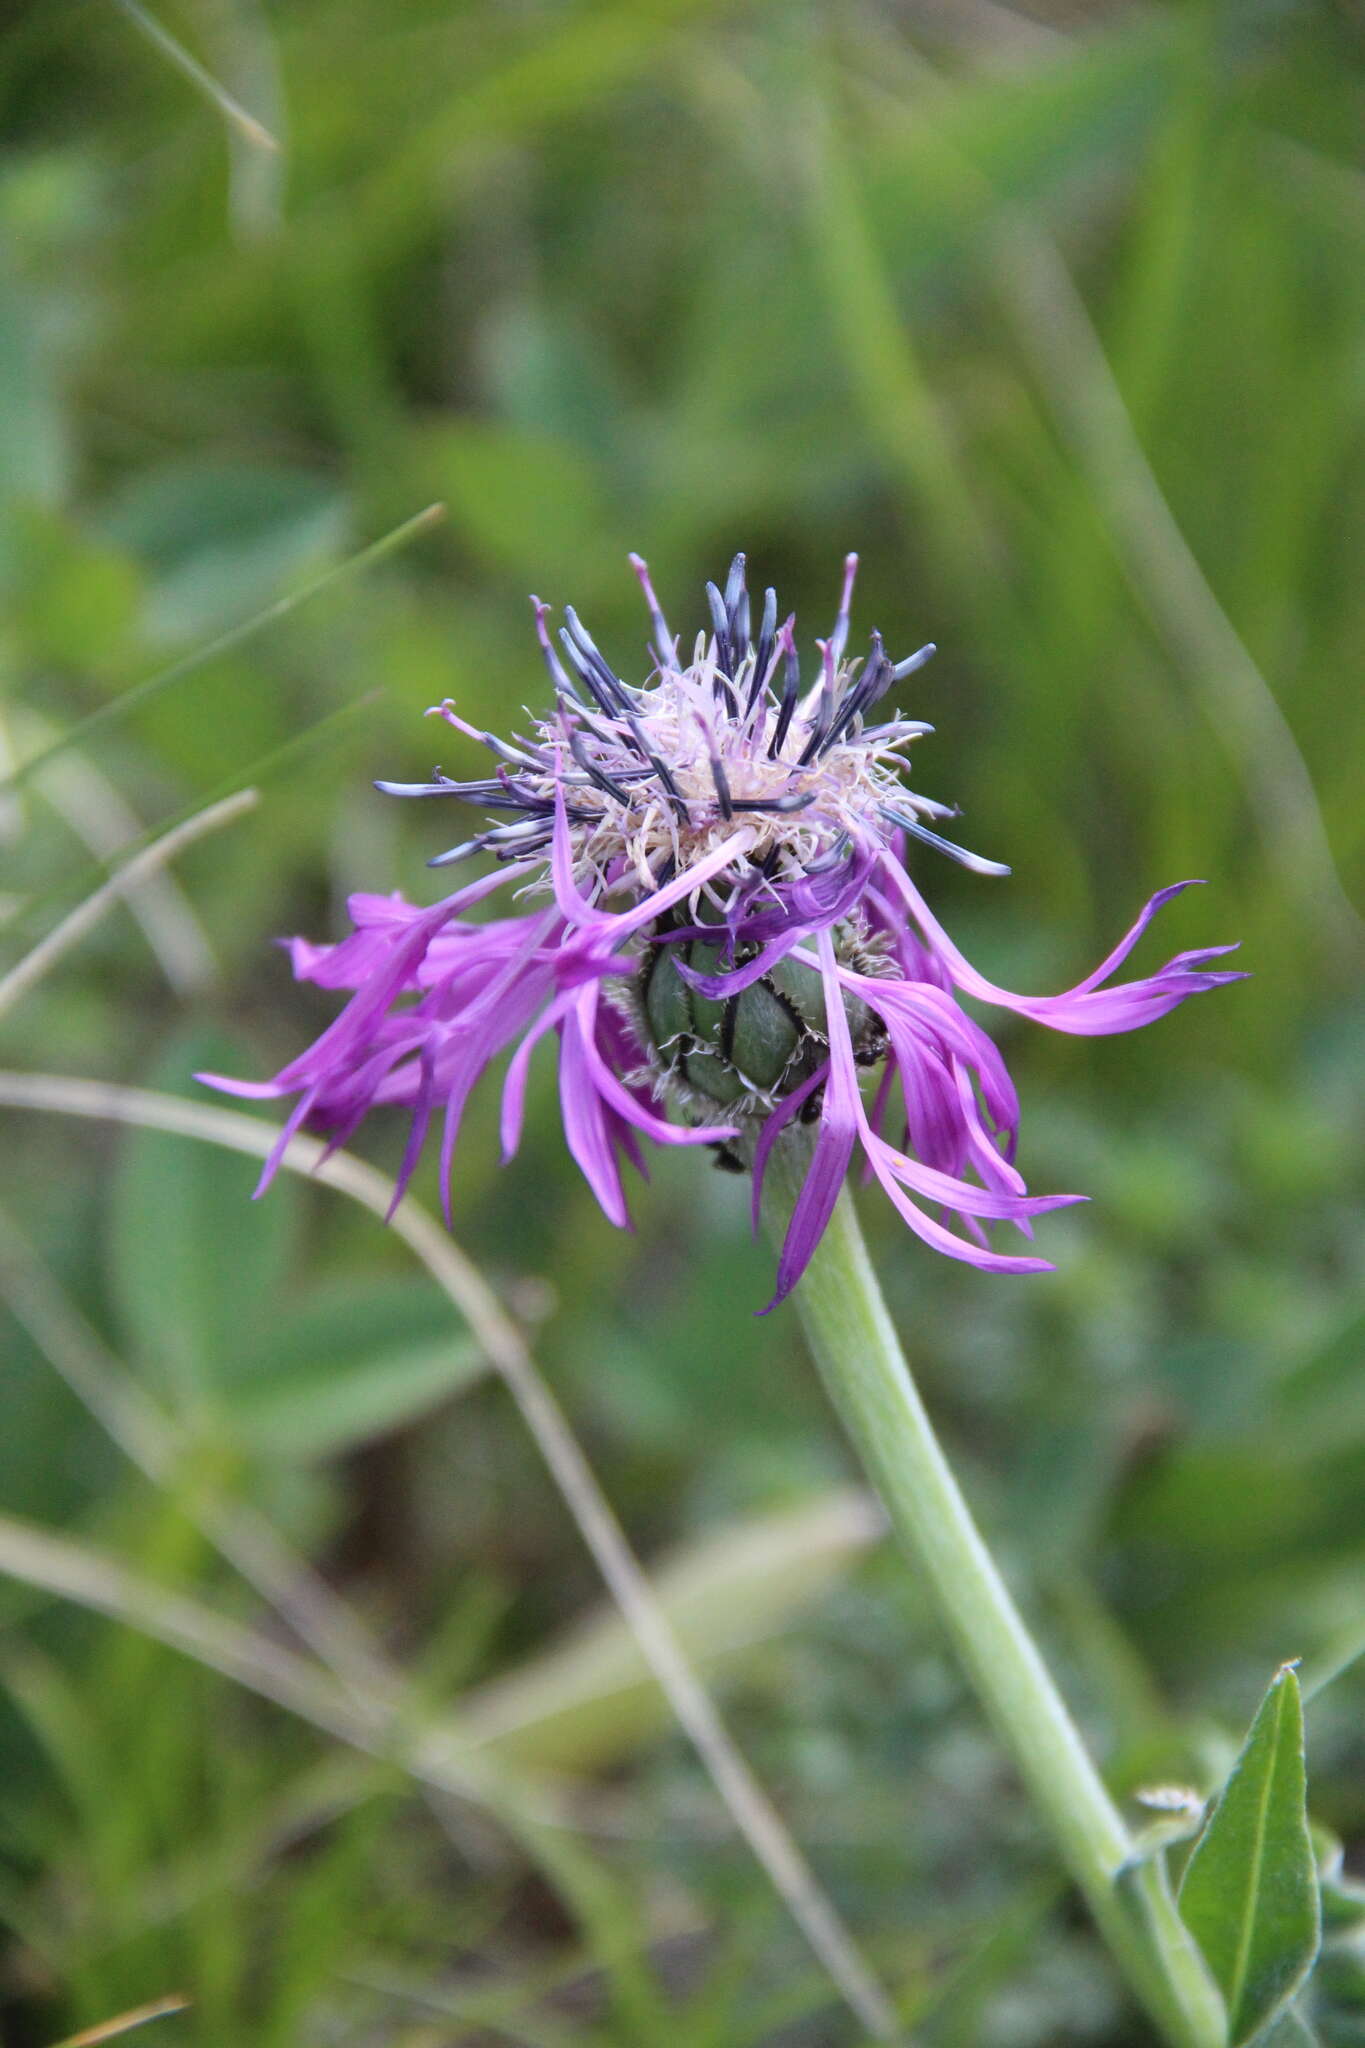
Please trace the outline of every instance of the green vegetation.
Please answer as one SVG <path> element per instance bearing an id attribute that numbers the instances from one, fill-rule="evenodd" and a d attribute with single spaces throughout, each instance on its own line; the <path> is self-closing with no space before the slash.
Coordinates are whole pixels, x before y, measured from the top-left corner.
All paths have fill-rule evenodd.
<path id="1" fill-rule="evenodd" d="M 268 941 L 339 933 L 351 889 L 425 891 L 451 813 L 376 796 L 370 778 L 419 779 L 460 745 L 420 716 L 441 697 L 498 731 L 546 694 L 526 593 L 576 605 L 628 674 L 647 637 L 627 549 L 645 551 L 674 625 L 702 625 L 701 587 L 740 548 L 813 634 L 832 618 L 844 550 L 862 554 L 855 629 L 941 649 L 902 700 L 935 725 L 915 772 L 1011 880 L 918 867 L 963 950 L 1010 987 L 1058 989 L 1089 969 L 1157 886 L 1203 875 L 1138 958 L 1240 937 L 1253 980 L 1124 1039 L 1063 1039 L 993 1016 L 1024 1104 L 1022 1162 L 1032 1187 L 1094 1197 L 1039 1224 L 1056 1275 L 1006 1280 L 936 1258 L 868 1201 L 871 1249 L 929 1406 L 1114 1790 L 1224 1787 L 1181 1894 L 1242 2038 L 1268 2020 L 1276 2048 L 1365 2042 L 1359 1873 L 1365 1846 L 1365 1222 L 1361 1217 L 1364 653 L 1365 26 L 1331 0 L 1113 7 L 841 0 L 171 0 L 36 0 L 0 39 L 0 1388 L 0 2037 L 40 2048 L 180 1993 L 140 2038 L 169 2048 L 844 2047 L 867 2036 L 797 1930 L 662 1698 L 518 1409 L 489 1363 L 489 1286 L 526 1339 L 742 1752 L 921 2048 L 1136 2048 L 1152 2038 L 1083 1919 L 933 1620 L 879 1534 L 788 1307 L 762 1321 L 772 1256 L 748 1234 L 746 1184 L 691 1155 L 659 1160 L 629 1236 L 608 1228 L 564 1151 L 549 1060 L 535 1066 L 523 1153 L 500 1169 L 495 1095 L 472 1104 L 455 1174 L 459 1275 L 341 1191 L 285 1177 L 253 1207 L 254 1160 L 29 1093 L 13 1076 L 58 1075 L 153 1090 L 224 1116 L 191 1072 L 270 1073 L 331 1014 Z M 7 1006 L 2 977 L 141 840 L 250 785 L 262 798 L 145 882 Z M 1283 2011 L 1318 1938 L 1297 1748 L 1300 1681 L 1324 1935 L 1320 1964 Z M 1199 1804 L 1172 1795 L 1148 1845 L 1185 1858 Z M 399 1120 L 361 1149 L 392 1174 L 405 1135 Z"/>

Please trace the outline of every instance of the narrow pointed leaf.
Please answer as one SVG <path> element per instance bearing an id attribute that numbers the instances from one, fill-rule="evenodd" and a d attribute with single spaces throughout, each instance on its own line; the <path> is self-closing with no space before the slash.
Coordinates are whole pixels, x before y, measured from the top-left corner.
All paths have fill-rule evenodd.
<path id="1" fill-rule="evenodd" d="M 1271 1683 L 1230 1776 L 1189 1861 L 1180 1892 L 1180 1912 L 1202 1950 L 1228 2004 L 1230 2048 L 1252 2041 L 1280 2014 L 1313 1965 L 1321 1936 L 1316 1864 L 1307 1821 L 1302 1710 L 1296 1671 L 1285 1665 Z"/>
<path id="2" fill-rule="evenodd" d="M 419 1418 L 460 1392 L 486 1369 L 484 1354 L 452 1325 L 449 1304 L 435 1288 L 424 1288 L 409 1277 L 401 1280 L 342 1279 L 314 1290 L 301 1306 L 279 1316 L 255 1347 L 228 1361 L 217 1381 L 226 1421 L 241 1443 L 277 1461 L 334 1458 Z"/>

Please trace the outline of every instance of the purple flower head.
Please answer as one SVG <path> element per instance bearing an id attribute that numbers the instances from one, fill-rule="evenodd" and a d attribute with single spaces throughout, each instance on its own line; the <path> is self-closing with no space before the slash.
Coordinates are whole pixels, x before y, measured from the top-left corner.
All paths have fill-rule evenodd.
<path id="1" fill-rule="evenodd" d="M 1018 1099 L 997 1048 L 957 1001 L 959 990 L 1066 1032 L 1104 1035 L 1150 1022 L 1192 994 L 1242 977 L 1208 966 L 1231 947 L 1181 954 L 1144 980 L 1111 981 L 1159 907 L 1191 883 L 1159 891 L 1112 953 L 1077 986 L 1055 997 L 1017 996 L 990 983 L 963 958 L 931 913 L 907 868 L 907 850 L 924 845 L 986 875 L 1009 872 L 943 838 L 935 827 L 953 811 L 909 788 L 907 748 L 931 728 L 882 706 L 934 652 L 932 645 L 893 663 L 875 632 L 866 658 L 845 660 L 856 556 L 847 557 L 838 613 L 814 674 L 803 678 L 791 616 L 780 625 L 771 589 L 755 634 L 740 554 L 723 590 L 707 585 L 711 621 L 685 659 L 662 614 L 644 561 L 631 557 L 653 621 L 653 672 L 636 685 L 610 667 L 571 608 L 554 648 L 543 603 L 532 601 L 556 708 L 525 737 L 505 740 L 465 724 L 448 700 L 434 712 L 493 756 L 489 777 L 377 786 L 398 797 L 457 799 L 498 820 L 431 861 L 439 868 L 491 853 L 495 871 L 426 909 L 395 896 L 351 898 L 352 933 L 336 946 L 290 943 L 295 977 L 353 993 L 320 1039 L 266 1083 L 201 1077 L 237 1096 L 297 1098 L 257 1190 L 268 1186 L 289 1136 L 305 1122 L 343 1144 L 376 1104 L 406 1108 L 411 1129 L 397 1184 L 401 1197 L 439 1111 L 441 1197 L 450 1220 L 452 1160 L 465 1101 L 490 1064 L 510 1050 L 500 1116 L 505 1159 L 519 1146 L 529 1062 L 542 1039 L 555 1040 L 566 1142 L 608 1218 L 628 1224 L 622 1162 L 644 1171 L 641 1143 L 712 1146 L 721 1164 L 753 1173 L 756 1218 L 766 1162 L 791 1125 L 813 1126 L 807 1173 L 780 1256 L 775 1303 L 795 1286 L 827 1224 L 855 1149 L 910 1228 L 934 1248 L 991 1271 L 1045 1271 L 1043 1258 L 993 1249 L 986 1226 L 1009 1221 L 1030 1237 L 1032 1216 L 1079 1197 L 1030 1197 L 1013 1163 Z M 476 922 L 464 914 L 508 881 L 524 904 L 516 916 Z"/>

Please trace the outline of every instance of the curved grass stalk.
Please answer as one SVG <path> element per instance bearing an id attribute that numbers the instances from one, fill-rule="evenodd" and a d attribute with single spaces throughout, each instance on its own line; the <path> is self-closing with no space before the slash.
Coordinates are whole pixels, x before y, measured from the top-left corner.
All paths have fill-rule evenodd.
<path id="1" fill-rule="evenodd" d="M 114 0 L 116 4 L 141 32 L 219 111 L 227 123 L 246 141 L 257 147 L 273 153 L 280 147 L 276 137 L 253 115 L 137 0 Z"/>
<path id="2" fill-rule="evenodd" d="M 1252 802 L 1251 817 L 1276 868 L 1331 939 L 1359 957 L 1365 926 L 1343 883 L 1312 777 L 1292 727 L 1265 675 L 1218 598 L 1174 513 L 1143 447 L 1086 306 L 1055 244 L 1018 208 L 1009 208 L 991 240 L 992 274 L 1007 303 L 1034 370 L 1111 532 L 1124 576 L 1181 670 L 1187 675 L 1214 735 L 1223 744 Z"/>
<path id="3" fill-rule="evenodd" d="M 0 1206 L 0 1288 L 12 1312 L 70 1390 L 134 1466 L 154 1485 L 173 1488 L 190 1446 L 183 1433 L 106 1348 L 90 1325 L 70 1303 L 13 1219 Z M 279 1535 L 268 1518 L 247 1502 L 227 1498 L 197 1475 L 192 1497 L 185 1504 L 188 1516 L 225 1559 L 356 1698 L 401 1698 L 404 1684 L 348 1604 Z"/>
<path id="4" fill-rule="evenodd" d="M 578 1918 L 597 1956 L 613 1957 L 620 1966 L 617 1994 L 635 2039 L 663 2041 L 662 2019 L 648 1975 L 621 1945 L 622 1895 L 566 1830 L 562 1818 L 496 1758 L 458 1739 L 454 1730 L 414 1728 L 399 1708 L 358 1703 L 317 1664 L 193 1598 L 173 1592 L 93 1548 L 10 1517 L 0 1515 L 0 1572 L 43 1592 L 107 1615 L 227 1678 L 366 1756 L 399 1767 L 437 1800 L 471 1801 L 495 1816 L 559 1890 Z"/>
<path id="5" fill-rule="evenodd" d="M 202 810 L 132 856 L 0 979 L 0 1018 L 32 989 L 45 974 L 92 929 L 110 907 L 171 862 L 184 848 L 241 817 L 259 802 L 258 792 L 248 788 Z"/>
<path id="6" fill-rule="evenodd" d="M 139 682 L 77 721 L 43 750 L 0 777 L 0 791 L 22 785 L 59 753 L 120 721 L 126 715 L 217 658 L 232 651 L 326 591 L 378 563 L 439 522 L 445 515 L 445 505 L 438 502 L 413 515 L 372 544 L 157 672 Z"/>
<path id="7" fill-rule="evenodd" d="M 90 854 L 104 862 L 131 856 L 147 844 L 146 828 L 112 782 L 83 754 L 73 751 L 55 761 L 39 781 L 39 794 Z M 127 896 L 128 909 L 140 925 L 171 989 L 184 996 L 212 982 L 218 967 L 204 930 L 173 876 L 161 872 L 143 881 Z M 14 738 L 22 754 L 39 750 L 55 736 L 51 727 L 31 713 L 17 713 Z M 7 735 L 0 729 L 0 750 L 8 761 Z"/>
<path id="8" fill-rule="evenodd" d="M 1363 922 L 1344 885 L 1307 762 L 1275 693 L 1222 605 L 1175 515 L 1144 449 L 1089 313 L 1058 250 L 1025 209 L 1005 202 L 942 126 L 931 126 L 942 86 L 928 67 L 916 66 L 922 86 L 910 117 L 934 143 L 935 189 L 953 195 L 963 222 L 988 222 L 986 277 L 1008 311 L 1061 435 L 1071 448 L 1130 588 L 1192 692 L 1250 799 L 1253 823 L 1280 875 L 1331 940 L 1360 955 Z M 919 366 L 856 180 L 853 163 L 831 113 L 817 98 L 803 127 L 810 168 L 808 203 L 832 318 L 864 408 L 912 494 L 937 512 L 938 544 L 964 589 L 999 569 L 994 539 L 962 478 L 962 466 Z"/>
<path id="9" fill-rule="evenodd" d="M 390 1223 L 450 1299 L 508 1388 L 649 1668 L 739 1829 L 842 1996 L 871 2035 L 887 2040 L 898 2031 L 892 2007 L 773 1805 L 739 1752 L 663 1612 L 579 1444 L 517 1329 L 473 1264 L 431 1216 L 408 1198 Z M 264 1159 L 276 1139 L 275 1128 L 252 1116 L 143 1090 L 71 1077 L 0 1073 L 0 1103 L 160 1129 Z M 381 1218 L 388 1214 L 395 1194 L 392 1181 L 344 1151 L 328 1156 L 322 1142 L 299 1135 L 284 1156 L 283 1166 L 337 1188 Z"/>
<path id="10" fill-rule="evenodd" d="M 170 1993 L 116 2016 L 57 2044 L 57 2048 L 103 2048 L 103 2044 L 123 2037 L 160 2018 L 171 2016 L 189 2009 L 191 2001 L 181 1993 Z"/>

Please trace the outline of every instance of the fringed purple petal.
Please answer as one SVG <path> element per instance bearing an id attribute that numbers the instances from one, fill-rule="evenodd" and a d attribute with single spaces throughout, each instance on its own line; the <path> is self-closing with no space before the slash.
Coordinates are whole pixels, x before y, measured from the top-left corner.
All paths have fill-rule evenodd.
<path id="1" fill-rule="evenodd" d="M 585 1064 L 592 1085 L 603 1100 L 626 1124 L 646 1134 L 659 1144 L 679 1146 L 709 1145 L 740 1136 L 739 1127 L 731 1125 L 708 1125 L 696 1126 L 672 1124 L 642 1103 L 608 1067 L 592 1038 L 585 1036 L 584 1049 Z"/>
<path id="2" fill-rule="evenodd" d="M 987 1188 L 917 1162 L 873 1134 L 869 1121 L 861 1120 L 865 1141 L 872 1138 L 887 1170 L 900 1185 L 943 1208 L 963 1216 L 985 1217 L 993 1221 L 1018 1221 L 1085 1199 L 1075 1195 L 1031 1196 L 1004 1187 Z"/>
<path id="3" fill-rule="evenodd" d="M 764 1123 L 756 1145 L 752 1176 L 752 1225 L 756 1235 L 761 1222 L 761 1200 L 765 1171 L 773 1145 L 780 1133 L 796 1115 L 803 1104 L 828 1077 L 830 1064 L 826 1061 L 802 1084 L 785 1097 Z"/>
<path id="4" fill-rule="evenodd" d="M 620 1076 L 634 1075 L 634 1080 L 622 1082 L 642 1108 L 652 1108 L 655 1099 L 653 1090 L 647 1078 L 641 1078 L 648 1066 L 648 1051 L 639 1041 L 632 1027 L 615 1003 L 607 1002 L 598 1005 L 595 1041 L 601 1056 L 614 1074 Z"/>
<path id="5" fill-rule="evenodd" d="M 681 960 L 674 960 L 677 971 L 689 985 L 708 998 L 722 1000 L 740 993 L 766 975 L 800 943 L 811 935 L 807 927 L 799 926 L 785 936 L 768 944 L 752 961 L 719 974 L 707 974 L 693 968 Z M 705 927 L 690 927 L 662 935 L 670 943 L 707 936 Z"/>
<path id="6" fill-rule="evenodd" d="M 550 877 L 557 906 L 566 922 L 574 926 L 591 929 L 609 921 L 605 913 L 596 910 L 580 891 L 574 878 L 574 859 L 562 775 L 556 776 L 555 787 Z"/>
<path id="7" fill-rule="evenodd" d="M 585 1029 L 582 1008 L 589 999 L 586 993 L 577 997 L 560 1024 L 559 1091 L 566 1141 L 607 1219 L 621 1228 L 629 1227 L 630 1218 L 603 1099 L 593 1084 L 587 1054 L 591 1026 Z"/>
<path id="8" fill-rule="evenodd" d="M 993 1044 L 940 988 L 927 984 L 915 986 L 863 975 L 838 966 L 828 934 L 821 935 L 815 961 L 824 976 L 831 1051 L 826 1106 L 839 1090 L 831 1122 L 842 1145 L 845 1116 L 851 1118 L 871 1175 L 878 1179 L 907 1224 L 936 1249 L 987 1270 L 1029 1272 L 1049 1269 L 1046 1260 L 991 1250 L 982 1223 L 1010 1221 L 1029 1235 L 1032 1217 L 1082 1199 L 1071 1195 L 1030 1197 L 1018 1172 L 998 1148 L 1009 1141 L 1017 1108 L 1010 1079 Z M 823 1130 L 796 1213 L 779 1268 L 778 1299 L 797 1279 L 829 1217 L 842 1177 L 834 1138 L 826 1138 Z M 874 1007 L 885 1023 L 892 1042 L 887 1074 L 870 1115 L 859 1091 L 842 997 L 845 989 Z M 893 1073 L 901 1079 L 914 1158 L 889 1143 L 878 1130 Z M 756 1180 L 773 1142 L 816 1083 L 809 1082 L 780 1105 L 763 1129 Z M 922 1208 L 915 1196 L 960 1218 L 969 1235 L 962 1238 Z M 998 1128 L 986 1131 L 975 1086 L 981 1085 Z"/>
<path id="9" fill-rule="evenodd" d="M 779 630 L 775 594 L 767 591 L 756 641 L 741 555 L 723 588 L 709 585 L 712 633 L 684 666 L 638 557 L 660 667 L 641 688 L 618 677 L 572 610 L 566 610 L 562 661 L 546 627 L 548 608 L 534 599 L 536 630 L 559 705 L 525 737 L 497 738 L 441 706 L 447 724 L 494 755 L 491 775 L 379 785 L 397 796 L 450 797 L 499 815 L 435 865 L 490 852 L 496 870 L 425 910 L 394 894 L 352 896 L 350 933 L 335 945 L 287 941 L 294 977 L 350 997 L 309 1049 L 264 1083 L 199 1077 L 240 1098 L 298 1097 L 261 1175 L 267 1186 L 293 1133 L 306 1123 L 343 1145 L 375 1106 L 404 1107 L 411 1116 L 394 1202 L 408 1186 L 440 1107 L 439 1185 L 448 1220 L 455 1147 L 468 1097 L 494 1060 L 510 1052 L 499 1112 L 504 1158 L 520 1143 L 530 1061 L 543 1037 L 558 1035 L 558 1088 L 568 1147 L 610 1221 L 627 1224 L 622 1162 L 644 1171 L 642 1144 L 711 1145 L 742 1135 L 735 1125 L 673 1124 L 659 1104 L 661 1092 L 688 1079 L 681 1031 L 659 1048 L 640 1043 L 645 1016 L 602 996 L 607 980 L 637 977 L 645 948 L 664 943 L 688 987 L 728 1009 L 719 1030 L 694 1013 L 695 1037 L 721 1059 L 746 993 L 789 956 L 820 973 L 829 1056 L 776 1104 L 756 1134 L 755 1217 L 773 1147 L 795 1119 L 819 1107 L 812 1154 L 779 1257 L 774 1306 L 798 1282 L 831 1218 L 855 1145 L 909 1227 L 936 1249 L 989 1270 L 1038 1271 L 1046 1261 L 992 1251 L 986 1226 L 1007 1221 L 1029 1234 L 1033 1217 L 1076 1197 L 1030 1197 L 1013 1160 L 1020 1105 L 993 1041 L 958 1005 L 961 990 L 1063 1031 L 1097 1035 L 1143 1026 L 1191 995 L 1244 977 L 1214 966 L 1232 947 L 1187 950 L 1144 979 L 1112 982 L 1160 907 L 1192 884 L 1160 890 L 1097 969 L 1057 997 L 1023 997 L 997 987 L 969 965 L 930 912 L 904 865 L 908 844 L 926 842 L 981 870 L 991 866 L 939 839 L 924 822 L 952 814 L 905 784 L 903 747 L 931 728 L 899 716 L 870 725 L 873 708 L 933 650 L 893 663 L 876 634 L 866 661 L 845 662 L 854 556 L 817 679 L 803 683 L 791 618 Z M 547 884 L 553 907 L 477 924 L 462 914 L 519 876 Z M 870 1110 L 862 1099 L 860 1065 L 885 1063 Z M 788 1004 L 804 1064 L 813 1041 Z"/>
<path id="10" fill-rule="evenodd" d="M 969 964 L 929 910 L 909 876 L 889 858 L 882 863 L 934 951 L 956 984 L 969 994 L 1027 1016 L 1054 1029 L 1076 1035 L 1106 1035 L 1142 1026 L 1160 1017 L 1192 995 L 1248 977 L 1239 972 L 1198 972 L 1191 963 L 1225 955 L 1236 948 L 1203 949 L 1200 953 L 1179 955 L 1149 977 L 1107 989 L 1098 986 L 1127 956 L 1161 906 L 1194 883 L 1172 885 L 1153 896 L 1119 944 L 1092 974 L 1070 989 L 1052 997 L 1024 997 L 995 986 Z"/>
<path id="11" fill-rule="evenodd" d="M 987 1246 L 960 1239 L 920 1209 L 899 1184 L 893 1165 L 900 1156 L 869 1130 L 864 1133 L 863 1142 L 874 1173 L 903 1220 L 924 1241 L 939 1251 L 984 1270 L 1023 1273 L 1053 1270 L 1050 1262 L 1031 1255 L 1012 1255 L 996 1253 Z M 1080 1199 L 1062 1197 L 1059 1201 Z"/>
<path id="12" fill-rule="evenodd" d="M 509 1065 L 502 1093 L 500 1129 L 503 1163 L 509 1162 L 519 1148 L 523 1119 L 525 1095 L 530 1059 L 537 1045 L 550 1030 L 559 1026 L 572 1008 L 576 992 L 571 990 L 561 994 L 541 1016 L 522 1039 Z"/>
<path id="13" fill-rule="evenodd" d="M 862 902 L 871 930 L 889 937 L 892 955 L 904 981 L 937 986 L 946 993 L 951 992 L 952 982 L 944 966 L 922 942 L 907 922 L 903 907 L 874 886 L 870 886 Z"/>
<path id="14" fill-rule="evenodd" d="M 776 1289 L 763 1314 L 768 1313 L 789 1294 L 805 1270 L 827 1226 L 840 1193 L 856 1140 L 860 1104 L 855 1063 L 831 936 L 827 930 L 818 934 L 819 965 L 824 984 L 830 1052 L 829 1069 L 816 1142 L 780 1253 Z"/>
<path id="15" fill-rule="evenodd" d="M 313 1105 L 312 1093 L 305 1092 L 294 1106 L 267 1156 L 253 1194 L 253 1199 L 258 1199 L 267 1191 L 275 1176 L 288 1145 L 303 1124 Z"/>
<path id="16" fill-rule="evenodd" d="M 603 923 L 612 927 L 612 945 L 617 946 L 636 931 L 655 922 L 661 915 L 723 873 L 752 845 L 752 832 L 743 828 L 728 837 L 708 855 L 696 862 L 655 892 L 642 898 L 629 910 L 603 919 Z"/>

